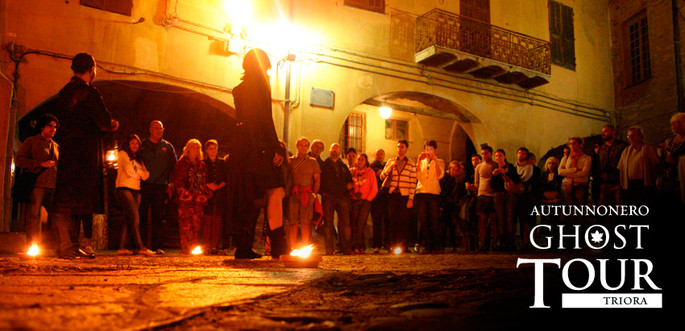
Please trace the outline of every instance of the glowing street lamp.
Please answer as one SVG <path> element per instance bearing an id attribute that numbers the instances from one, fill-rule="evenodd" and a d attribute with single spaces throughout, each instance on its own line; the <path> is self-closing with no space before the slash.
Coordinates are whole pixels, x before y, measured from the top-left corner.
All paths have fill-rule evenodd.
<path id="1" fill-rule="evenodd" d="M 379 107 L 379 111 L 380 115 L 382 118 L 387 120 L 391 115 L 392 113 L 392 108 L 385 106 L 381 106 L 383 107 Z"/>
<path id="2" fill-rule="evenodd" d="M 225 15 L 230 19 L 231 23 L 231 33 L 234 35 L 240 35 L 242 30 L 246 23 L 252 19 L 252 7 L 250 1 L 246 0 L 224 0 L 223 7 L 222 9 Z"/>

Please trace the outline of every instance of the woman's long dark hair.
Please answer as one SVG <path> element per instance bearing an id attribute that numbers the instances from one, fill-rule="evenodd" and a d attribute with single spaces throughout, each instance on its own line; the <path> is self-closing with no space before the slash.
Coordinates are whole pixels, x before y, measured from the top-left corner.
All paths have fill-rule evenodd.
<path id="1" fill-rule="evenodd" d="M 140 154 L 140 150 L 142 147 L 142 142 L 140 138 L 135 134 L 130 134 L 123 145 L 120 149 L 126 152 L 131 160 L 134 160 L 140 163 L 142 163 L 142 158 Z M 137 140 L 139 144 L 139 150 L 135 153 L 131 151 L 130 146 L 130 142 L 133 140 Z"/>
<path id="2" fill-rule="evenodd" d="M 365 162 L 365 167 L 368 168 L 370 164 L 369 163 L 367 154 L 363 153 L 362 153 L 357 157 L 362 157 L 363 155 Z M 352 166 L 357 166 L 355 165 L 349 165 Z"/>
<path id="3" fill-rule="evenodd" d="M 243 60 L 243 65 L 244 73 L 241 80 L 247 80 L 251 79 L 269 82 L 269 79 L 267 75 L 267 70 L 271 69 L 271 64 L 268 56 L 266 52 L 258 48 L 254 48 L 247 52 Z"/>

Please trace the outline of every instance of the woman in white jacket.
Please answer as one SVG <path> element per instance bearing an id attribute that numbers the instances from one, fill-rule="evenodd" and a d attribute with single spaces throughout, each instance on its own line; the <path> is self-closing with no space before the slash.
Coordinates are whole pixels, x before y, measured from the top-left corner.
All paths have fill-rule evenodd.
<path id="1" fill-rule="evenodd" d="M 140 190 L 140 184 L 142 180 L 146 180 L 149 176 L 149 172 L 145 167 L 139 154 L 141 143 L 140 137 L 132 133 L 128 138 L 123 147 L 119 150 L 118 161 L 119 166 L 117 171 L 116 186 L 117 196 L 126 216 L 126 222 L 122 223 L 121 234 L 121 238 L 118 253 L 120 255 L 130 255 L 134 253 L 126 249 L 128 230 L 131 232 L 134 243 L 138 248 L 137 253 L 143 255 L 154 255 L 155 253 L 144 246 L 141 239 L 139 228 L 139 207 L 141 199 Z"/>

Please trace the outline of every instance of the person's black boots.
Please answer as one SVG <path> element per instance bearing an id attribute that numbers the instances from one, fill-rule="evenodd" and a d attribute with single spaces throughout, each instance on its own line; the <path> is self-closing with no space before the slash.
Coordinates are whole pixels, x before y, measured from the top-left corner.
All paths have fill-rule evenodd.
<path id="1" fill-rule="evenodd" d="M 262 257 L 262 255 L 258 253 L 251 249 L 245 249 L 237 248 L 235 252 L 234 258 L 237 259 L 258 259 Z"/>
<path id="2" fill-rule="evenodd" d="M 234 256 L 235 259 L 257 259 L 263 256 L 255 252 L 252 248 L 252 240 L 253 234 L 248 231 L 244 231 L 236 236 L 236 250 Z"/>
<path id="3" fill-rule="evenodd" d="M 290 250 L 286 239 L 284 227 L 280 227 L 269 231 L 269 236 L 271 244 L 271 257 L 277 259 L 282 255 L 286 255 L 290 253 Z"/>

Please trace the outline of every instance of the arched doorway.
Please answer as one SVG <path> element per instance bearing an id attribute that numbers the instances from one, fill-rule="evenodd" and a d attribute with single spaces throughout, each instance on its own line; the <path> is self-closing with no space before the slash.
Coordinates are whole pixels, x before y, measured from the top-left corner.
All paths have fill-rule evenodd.
<path id="1" fill-rule="evenodd" d="M 132 133 L 138 134 L 143 140 L 148 134 L 148 127 L 151 120 L 161 120 L 165 127 L 164 138 L 173 144 L 179 157 L 187 140 L 196 138 L 203 142 L 209 139 L 216 139 L 220 144 L 220 155 L 230 152 L 233 129 L 235 122 L 235 110 L 230 106 L 205 94 L 185 88 L 161 83 L 138 81 L 110 80 L 106 81 L 97 81 L 93 84 L 101 93 L 108 109 L 112 113 L 112 117 L 120 122 L 120 129 L 105 140 L 106 148 L 112 148 Z M 53 96 L 35 108 L 18 121 L 18 135 L 21 140 L 36 133 L 35 120 L 41 115 L 51 110 Z M 114 181 L 117 171 L 108 171 L 104 183 L 104 193 L 107 197 L 107 214 L 111 220 L 122 216 L 114 192 Z M 168 220 L 169 244 L 173 244 L 178 235 L 178 227 L 175 221 L 175 209 L 170 207 Z M 109 249 L 118 241 L 118 226 L 111 226 L 118 221 L 112 221 L 107 228 Z M 13 202 L 13 219 L 21 219 L 23 216 L 17 204 Z M 14 221 L 16 231 L 22 231 L 23 221 Z"/>
<path id="2" fill-rule="evenodd" d="M 112 117 L 120 122 L 120 130 L 114 134 L 113 139 L 120 141 L 133 132 L 143 138 L 147 136 L 149 123 L 153 120 L 160 120 L 164 123 L 165 129 L 164 138 L 169 141 L 178 149 L 182 148 L 187 140 L 191 138 L 196 138 L 203 142 L 209 139 L 216 139 L 223 145 L 228 146 L 231 139 L 232 128 L 235 123 L 235 110 L 230 106 L 207 95 L 186 88 L 160 83 L 137 81 L 111 80 L 107 81 L 97 81 L 93 84 L 101 93 L 108 109 L 112 113 Z M 52 97 L 32 110 L 19 121 L 19 136 L 21 140 L 36 133 L 33 122 L 39 116 L 49 110 Z"/>
<path id="3" fill-rule="evenodd" d="M 470 167 L 469 159 L 477 150 L 473 143 L 479 140 L 473 136 L 477 134 L 477 127 L 482 124 L 477 118 L 461 105 L 442 97 L 421 92 L 401 91 L 382 94 L 365 100 L 353 110 L 341 129 L 340 142 L 343 147 L 350 147 L 371 153 L 378 148 L 383 148 L 389 157 L 393 157 L 397 140 L 406 138 L 410 143 L 408 154 L 413 157 L 419 154 L 423 148 L 424 141 L 435 139 L 438 143 L 438 156 L 448 162 L 452 160 L 463 161 L 467 167 Z M 382 105 L 393 109 L 392 114 L 386 119 L 380 117 L 379 110 Z"/>

